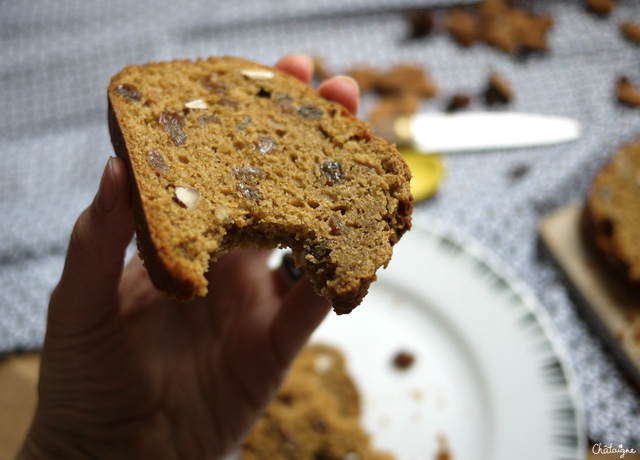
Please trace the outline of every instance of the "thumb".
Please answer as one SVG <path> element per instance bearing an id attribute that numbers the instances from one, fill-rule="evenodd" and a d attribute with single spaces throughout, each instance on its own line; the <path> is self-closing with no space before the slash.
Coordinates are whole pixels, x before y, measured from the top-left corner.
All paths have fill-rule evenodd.
<path id="1" fill-rule="evenodd" d="M 59 324 L 68 332 L 80 332 L 91 329 L 116 310 L 118 286 L 122 272 L 126 248 L 133 237 L 134 227 L 131 209 L 130 189 L 126 167 L 123 161 L 117 158 L 110 158 L 103 173 L 99 190 L 93 202 L 80 216 L 75 225 L 71 236 L 63 273 L 60 282 L 52 294 L 49 311 L 49 327 Z"/>

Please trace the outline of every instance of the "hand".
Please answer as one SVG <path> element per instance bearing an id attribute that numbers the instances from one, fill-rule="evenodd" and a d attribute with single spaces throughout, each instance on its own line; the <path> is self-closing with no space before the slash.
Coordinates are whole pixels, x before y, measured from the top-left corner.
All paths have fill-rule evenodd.
<path id="1" fill-rule="evenodd" d="M 237 446 L 275 393 L 294 357 L 329 310 L 328 302 L 315 294 L 310 282 L 304 277 L 291 286 L 266 266 L 267 252 L 234 250 L 209 267 L 209 294 L 186 305 L 173 302 L 155 290 L 138 258 L 123 269 L 124 252 L 134 233 L 127 171 L 122 160 L 113 158 L 107 164 L 94 203 L 80 216 L 73 231 L 62 277 L 50 300 L 47 331 L 42 354 L 38 406 L 31 430 L 19 458 L 209 459 L 219 458 Z M 358 88 L 352 80 L 340 76 L 324 83 L 318 90 L 326 97 L 337 101 L 353 112 L 357 112 Z M 308 83 L 313 73 L 312 62 L 306 56 L 294 55 L 282 59 L 276 66 Z"/>

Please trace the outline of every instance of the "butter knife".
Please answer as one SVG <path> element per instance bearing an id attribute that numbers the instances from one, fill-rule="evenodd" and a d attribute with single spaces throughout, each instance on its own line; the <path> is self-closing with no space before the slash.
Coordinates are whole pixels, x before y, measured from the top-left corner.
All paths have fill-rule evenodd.
<path id="1" fill-rule="evenodd" d="M 441 153 L 518 148 L 551 145 L 575 140 L 580 137 L 582 130 L 581 124 L 575 119 L 560 116 L 512 112 L 469 112 L 456 114 L 420 113 L 409 116 L 392 117 L 372 124 L 375 133 L 389 142 L 410 146 L 421 153 Z"/>

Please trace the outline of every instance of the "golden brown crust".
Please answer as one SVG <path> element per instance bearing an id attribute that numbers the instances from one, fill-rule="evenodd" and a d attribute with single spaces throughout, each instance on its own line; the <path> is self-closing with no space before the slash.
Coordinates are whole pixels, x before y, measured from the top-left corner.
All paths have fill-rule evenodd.
<path id="1" fill-rule="evenodd" d="M 116 154 L 125 160 L 130 174 L 139 248 L 154 284 L 170 296 L 184 300 L 207 293 L 205 274 L 210 259 L 215 260 L 234 246 L 291 247 L 300 265 L 306 266 L 318 292 L 330 299 L 337 313 L 347 313 L 360 303 L 380 266 L 387 266 L 393 246 L 410 227 L 413 202 L 409 189 L 410 172 L 398 151 L 370 133 L 367 125 L 347 112 L 342 106 L 324 99 L 305 84 L 277 70 L 237 58 L 226 57 L 203 60 L 163 62 L 128 67 L 113 78 L 108 90 L 110 131 Z"/>
<path id="2" fill-rule="evenodd" d="M 198 284 L 193 278 L 171 266 L 171 261 L 167 259 L 166 252 L 154 245 L 151 239 L 147 219 L 144 213 L 137 181 L 132 179 L 130 182 L 132 187 L 132 207 L 136 232 L 136 240 L 139 253 L 154 285 L 158 289 L 164 289 L 167 294 L 172 297 L 182 299 L 191 297 L 193 292 L 198 290 Z M 116 156 L 120 158 L 126 163 L 129 177 L 134 179 L 135 175 L 121 130 L 118 124 L 109 100 L 108 109 L 108 120 L 110 135 Z"/>

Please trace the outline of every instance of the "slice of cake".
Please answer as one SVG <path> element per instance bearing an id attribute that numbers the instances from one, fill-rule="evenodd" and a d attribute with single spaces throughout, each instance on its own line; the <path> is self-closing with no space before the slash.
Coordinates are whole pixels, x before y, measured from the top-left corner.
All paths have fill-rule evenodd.
<path id="1" fill-rule="evenodd" d="M 186 301 L 207 292 L 205 274 L 209 264 L 234 247 L 256 245 L 262 248 L 291 247 L 297 263 L 306 270 L 317 291 L 331 302 L 337 314 L 348 313 L 362 301 L 378 269 L 389 262 L 393 246 L 410 227 L 413 200 L 409 189 L 410 172 L 397 150 L 372 134 L 366 124 L 353 116 L 337 103 L 324 99 L 306 84 L 277 70 L 241 59 L 228 57 L 193 61 L 162 62 L 128 67 L 113 77 L 108 89 L 110 133 L 116 154 L 127 162 L 132 184 L 138 247 L 155 286 L 170 296 Z"/>
<path id="2" fill-rule="evenodd" d="M 608 164 L 601 170 L 594 180 L 588 198 L 584 216 L 584 225 L 588 239 L 593 242 L 596 248 L 612 266 L 616 268 L 623 276 L 633 284 L 640 286 L 640 139 L 625 146 L 615 153 Z"/>
<path id="3" fill-rule="evenodd" d="M 342 354 L 335 348 L 317 344 L 307 346 L 298 357 L 282 387 L 243 443 L 240 450 L 240 459 L 248 460 L 393 460 L 390 454 L 377 451 L 372 448 L 370 437 L 361 426 L 359 394 L 346 368 Z"/>

